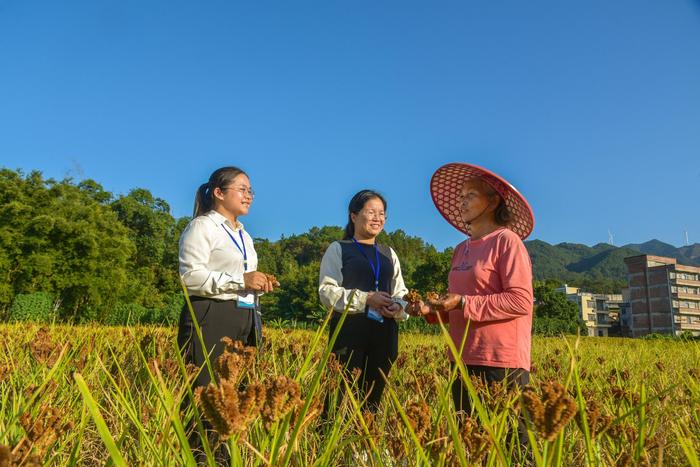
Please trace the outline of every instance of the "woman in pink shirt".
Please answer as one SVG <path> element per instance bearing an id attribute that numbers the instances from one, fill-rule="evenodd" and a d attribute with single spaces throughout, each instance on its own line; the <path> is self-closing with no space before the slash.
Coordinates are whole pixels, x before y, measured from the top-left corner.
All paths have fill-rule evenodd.
<path id="1" fill-rule="evenodd" d="M 470 375 L 478 376 L 487 383 L 506 380 L 509 386 L 523 387 L 529 380 L 533 305 L 532 272 L 530 258 L 522 240 L 530 234 L 534 225 L 532 210 L 522 195 L 505 180 L 483 168 L 469 164 L 451 163 L 438 169 L 431 179 L 431 194 L 436 207 L 449 223 L 468 236 L 454 251 L 446 295 L 426 305 L 422 302 L 411 305 L 406 311 L 413 314 L 423 314 L 428 322 L 437 323 L 439 319 L 449 324 L 449 333 Z M 453 384 L 452 391 L 456 410 L 469 415 L 471 410 L 468 393 L 459 376 Z M 449 358 L 454 361 L 451 352 Z"/>

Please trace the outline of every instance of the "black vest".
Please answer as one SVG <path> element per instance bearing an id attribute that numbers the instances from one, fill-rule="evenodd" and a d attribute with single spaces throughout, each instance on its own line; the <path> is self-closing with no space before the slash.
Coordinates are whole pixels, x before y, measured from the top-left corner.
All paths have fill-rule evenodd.
<path id="1" fill-rule="evenodd" d="M 343 278 L 341 286 L 346 289 L 356 289 L 366 292 L 375 291 L 375 275 L 368 261 L 368 257 L 376 269 L 376 258 L 374 246 L 361 243 L 356 244 L 351 240 L 343 240 L 339 242 L 342 250 L 342 272 Z M 386 246 L 378 244 L 380 267 L 379 286 L 379 290 L 386 292 L 391 294 L 391 282 L 394 275 L 394 270 L 390 248 Z M 361 253 L 360 248 L 364 251 L 365 255 Z"/>

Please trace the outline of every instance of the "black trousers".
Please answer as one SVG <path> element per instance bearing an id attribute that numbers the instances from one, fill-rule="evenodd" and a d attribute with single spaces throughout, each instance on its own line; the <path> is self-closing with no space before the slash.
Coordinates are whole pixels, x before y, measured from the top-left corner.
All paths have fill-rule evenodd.
<path id="1" fill-rule="evenodd" d="M 366 408 L 371 411 L 377 411 L 385 385 L 384 377 L 388 377 L 391 368 L 398 355 L 398 325 L 394 319 L 385 318 L 383 323 L 367 318 L 365 314 L 346 315 L 345 320 L 332 349 L 341 364 L 345 365 L 348 372 L 357 369 L 361 369 L 361 398 L 367 398 Z M 340 318 L 340 313 L 335 313 L 330 322 L 330 331 L 332 336 L 337 326 Z"/>
<path id="2" fill-rule="evenodd" d="M 181 312 L 177 340 L 185 362 L 193 364 L 202 369 L 193 383 L 193 389 L 199 386 L 206 386 L 212 381 L 205 360 L 205 352 L 210 352 L 209 358 L 212 365 L 223 352 L 225 347 L 220 340 L 225 337 L 244 342 L 245 345 L 254 346 L 260 342 L 261 330 L 261 322 L 255 309 L 239 307 L 235 301 L 224 301 L 190 296 L 193 311 L 201 331 L 204 344 L 203 348 L 193 323 L 190 311 L 186 303 Z M 230 456 L 225 445 L 218 442 L 218 438 L 211 425 L 206 419 L 202 418 L 202 423 L 206 431 L 217 465 L 230 465 Z M 200 436 L 196 429 L 196 420 L 193 419 L 188 428 L 190 432 L 189 442 L 198 464 L 202 465 L 206 464 L 206 457 L 204 453 Z M 184 399 L 182 409 L 186 410 L 190 401 Z"/>
<path id="3" fill-rule="evenodd" d="M 519 368 L 514 369 L 485 366 L 467 365 L 466 367 L 468 375 L 478 377 L 487 385 L 493 382 L 500 383 L 505 380 L 508 388 L 515 388 L 522 390 L 529 382 L 529 371 Z M 469 416 L 471 412 L 471 399 L 467 387 L 463 383 L 462 379 L 459 373 L 452 384 L 451 389 L 456 412 L 460 415 L 464 415 Z M 519 442 L 522 446 L 527 445 L 528 441 L 527 432 L 522 415 L 518 422 L 518 434 Z M 454 362 L 451 367 L 454 368 Z"/>
<path id="4" fill-rule="evenodd" d="M 260 333 L 259 314 L 252 308 L 243 308 L 238 306 L 236 301 L 224 301 L 191 296 L 190 299 L 197 322 L 201 330 L 205 348 L 203 348 L 195 330 L 190 312 L 186 303 L 181 312 L 178 331 L 178 344 L 182 352 L 185 363 L 191 363 L 202 369 L 193 386 L 206 386 L 211 382 L 210 375 L 205 365 L 205 352 L 211 351 L 209 358 L 212 365 L 223 352 L 225 346 L 220 342 L 223 337 L 241 341 L 246 345 L 255 346 L 258 342 Z"/>

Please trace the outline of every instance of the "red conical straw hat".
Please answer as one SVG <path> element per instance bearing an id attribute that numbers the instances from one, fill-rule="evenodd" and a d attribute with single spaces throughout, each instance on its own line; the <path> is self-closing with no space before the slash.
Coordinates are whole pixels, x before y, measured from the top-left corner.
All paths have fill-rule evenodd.
<path id="1" fill-rule="evenodd" d="M 431 179 L 430 188 L 433 201 L 439 211 L 448 222 L 463 233 L 467 234 L 467 226 L 462 218 L 461 209 L 461 194 L 464 183 L 469 179 L 479 178 L 490 185 L 504 200 L 511 215 L 511 221 L 506 227 L 513 231 L 523 240 L 529 236 L 534 227 L 534 215 L 532 209 L 527 201 L 512 185 L 502 178 L 486 169 L 475 165 L 464 163 L 449 163 L 436 170 Z"/>

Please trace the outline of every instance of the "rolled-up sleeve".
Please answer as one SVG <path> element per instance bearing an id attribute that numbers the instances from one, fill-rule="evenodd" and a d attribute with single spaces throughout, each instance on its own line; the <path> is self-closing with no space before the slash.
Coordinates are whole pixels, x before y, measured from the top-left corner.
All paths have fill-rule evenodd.
<path id="1" fill-rule="evenodd" d="M 348 314 L 353 314 L 364 313 L 368 293 L 355 289 L 347 289 L 342 287 L 343 276 L 342 275 L 342 250 L 339 242 L 333 242 L 325 252 L 321 262 L 319 276 L 319 298 L 323 306 L 342 313 L 348 307 Z"/>
<path id="2" fill-rule="evenodd" d="M 234 274 L 224 271 L 210 270 L 207 265 L 210 261 L 212 239 L 210 229 L 203 223 L 207 220 L 194 219 L 188 226 L 182 234 L 179 247 L 179 273 L 189 293 L 199 296 L 212 296 L 229 293 L 233 293 L 244 290 L 244 283 L 243 274 Z"/>

